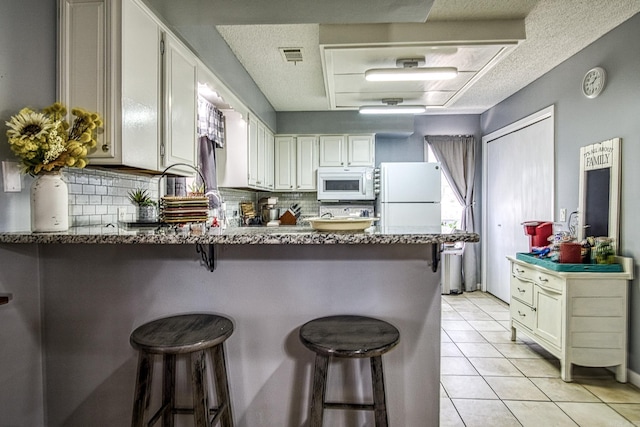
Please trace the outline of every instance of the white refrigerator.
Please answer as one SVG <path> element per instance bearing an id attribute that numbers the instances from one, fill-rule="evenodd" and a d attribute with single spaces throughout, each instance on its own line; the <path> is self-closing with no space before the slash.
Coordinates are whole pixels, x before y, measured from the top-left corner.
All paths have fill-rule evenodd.
<path id="1" fill-rule="evenodd" d="M 441 233 L 441 167 L 439 163 L 416 162 L 391 162 L 380 164 L 380 192 L 377 199 L 376 207 L 381 231 L 387 233 Z"/>

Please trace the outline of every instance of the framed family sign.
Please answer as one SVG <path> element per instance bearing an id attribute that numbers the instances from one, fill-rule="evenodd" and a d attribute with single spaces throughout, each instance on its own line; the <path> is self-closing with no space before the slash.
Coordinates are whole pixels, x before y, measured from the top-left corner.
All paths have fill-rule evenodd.
<path id="1" fill-rule="evenodd" d="M 589 236 L 598 237 L 605 236 L 613 239 L 614 247 L 618 247 L 619 229 L 620 187 L 621 175 L 620 160 L 621 138 L 614 138 L 580 148 L 580 168 L 578 222 L 577 236 L 579 241 Z"/>

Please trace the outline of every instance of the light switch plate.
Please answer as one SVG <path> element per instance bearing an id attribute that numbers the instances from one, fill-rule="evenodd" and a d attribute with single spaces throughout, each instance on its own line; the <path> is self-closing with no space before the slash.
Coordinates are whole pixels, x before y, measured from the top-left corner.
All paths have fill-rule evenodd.
<path id="1" fill-rule="evenodd" d="M 21 192 L 21 175 L 19 165 L 20 164 L 16 162 L 6 161 L 2 161 L 2 172 L 3 178 L 4 192 Z"/>

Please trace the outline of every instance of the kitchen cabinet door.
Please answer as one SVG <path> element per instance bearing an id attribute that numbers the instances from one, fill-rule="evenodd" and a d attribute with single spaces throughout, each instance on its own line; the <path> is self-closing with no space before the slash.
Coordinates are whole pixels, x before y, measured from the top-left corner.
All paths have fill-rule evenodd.
<path id="1" fill-rule="evenodd" d="M 265 188 L 271 191 L 273 191 L 275 187 L 275 179 L 274 175 L 275 159 L 274 160 L 275 152 L 275 147 L 274 134 L 267 128 L 265 128 L 265 176 L 264 178 Z"/>
<path id="2" fill-rule="evenodd" d="M 313 191 L 317 189 L 318 150 L 318 139 L 314 136 L 302 136 L 297 138 L 296 169 L 296 190 L 302 190 Z"/>
<path id="3" fill-rule="evenodd" d="M 346 146 L 345 148 L 346 138 L 342 135 L 322 135 L 319 140 L 319 152 L 320 156 L 319 161 L 319 165 L 325 167 L 335 167 L 346 166 Z"/>
<path id="4" fill-rule="evenodd" d="M 257 127 L 257 165 L 256 186 L 260 188 L 265 188 L 266 184 L 266 159 L 267 155 L 266 144 L 266 129 L 264 125 L 260 122 L 258 122 Z"/>
<path id="5" fill-rule="evenodd" d="M 558 293 L 542 289 L 540 286 L 534 285 L 534 306 L 536 310 L 534 333 L 543 338 L 549 342 L 559 347 L 562 345 L 562 315 L 563 297 L 562 293 Z"/>
<path id="6" fill-rule="evenodd" d="M 369 166 L 373 167 L 375 164 L 375 144 L 374 136 L 370 135 L 349 135 L 347 142 L 347 166 Z"/>
<path id="7" fill-rule="evenodd" d="M 185 48 L 171 35 L 165 34 L 164 38 L 165 90 L 166 97 L 165 108 L 165 128 L 164 139 L 161 152 L 162 158 L 162 166 L 166 168 L 170 165 L 177 163 L 184 163 L 195 167 L 197 160 L 196 142 L 197 98 L 197 64 L 195 56 Z M 193 169 L 177 165 L 171 172 L 182 169 L 188 173 L 193 173 Z"/>
<path id="8" fill-rule="evenodd" d="M 257 186 L 259 169 L 258 164 L 259 155 L 258 148 L 258 122 L 256 118 L 252 116 L 249 117 L 248 132 L 248 186 Z"/>
<path id="9" fill-rule="evenodd" d="M 277 136 L 275 139 L 275 190 L 290 191 L 295 189 L 296 183 L 296 173 L 297 169 L 296 164 L 296 160 L 297 156 L 296 151 L 296 138 L 292 136 Z"/>
<path id="10" fill-rule="evenodd" d="M 157 171 L 159 159 L 161 87 L 160 28 L 152 15 L 137 2 L 130 0 L 123 0 L 122 5 L 122 17 L 121 72 L 122 86 L 121 90 L 122 130 L 121 151 L 123 164 Z M 112 94 L 112 101 L 116 99 L 117 95 Z"/>

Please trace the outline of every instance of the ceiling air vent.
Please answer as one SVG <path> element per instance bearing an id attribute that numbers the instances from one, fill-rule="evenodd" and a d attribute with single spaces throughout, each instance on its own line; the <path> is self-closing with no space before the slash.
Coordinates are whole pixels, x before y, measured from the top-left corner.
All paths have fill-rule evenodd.
<path id="1" fill-rule="evenodd" d="M 297 62 L 301 62 L 303 61 L 302 52 L 302 48 L 279 48 L 280 51 L 285 61 L 290 62 L 294 62 L 292 63 L 297 64 Z"/>

